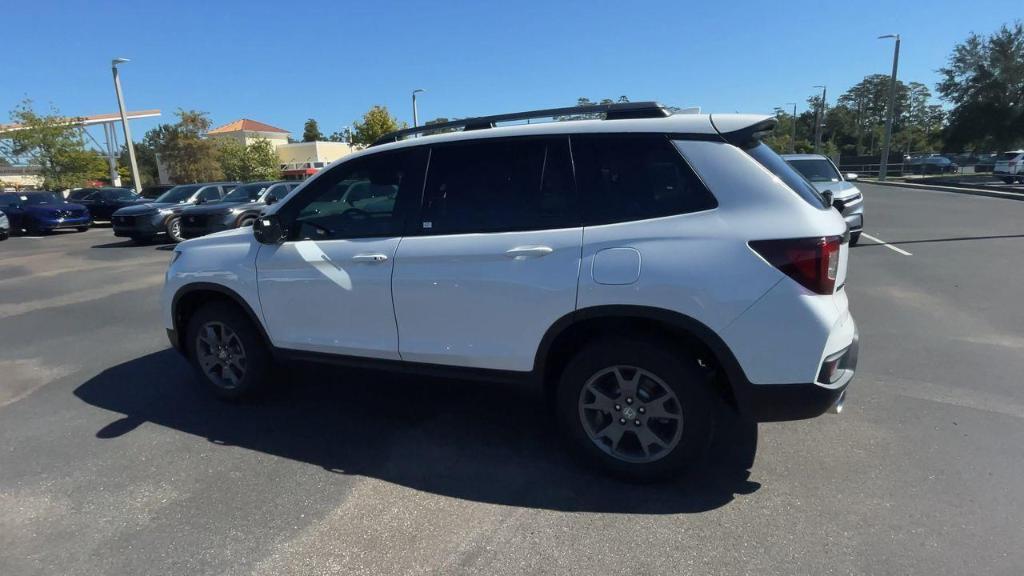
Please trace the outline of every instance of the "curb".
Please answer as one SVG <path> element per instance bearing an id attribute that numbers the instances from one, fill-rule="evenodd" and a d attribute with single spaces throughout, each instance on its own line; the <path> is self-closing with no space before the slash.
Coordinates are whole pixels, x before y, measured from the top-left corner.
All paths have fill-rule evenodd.
<path id="1" fill-rule="evenodd" d="M 909 188 L 923 190 L 938 191 L 970 195 L 990 197 L 1024 201 L 1024 193 L 1018 192 L 1011 192 L 964 187 L 948 185 L 928 185 L 912 183 L 887 181 L 883 182 L 872 180 L 863 179 L 859 182 L 880 186 Z"/>

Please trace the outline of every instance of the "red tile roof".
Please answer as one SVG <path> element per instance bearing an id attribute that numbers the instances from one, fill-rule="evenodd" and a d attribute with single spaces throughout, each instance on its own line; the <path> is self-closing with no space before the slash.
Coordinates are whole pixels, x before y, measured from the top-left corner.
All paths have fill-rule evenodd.
<path id="1" fill-rule="evenodd" d="M 269 132 L 285 134 L 291 134 L 287 131 L 258 121 L 243 118 L 213 129 L 208 132 L 208 134 L 217 134 L 235 132 L 240 131 Z"/>

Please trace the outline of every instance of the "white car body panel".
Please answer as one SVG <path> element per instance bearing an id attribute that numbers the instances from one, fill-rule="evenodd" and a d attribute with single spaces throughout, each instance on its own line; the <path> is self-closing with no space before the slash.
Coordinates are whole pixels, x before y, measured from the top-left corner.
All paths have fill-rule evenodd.
<path id="1" fill-rule="evenodd" d="M 396 238 L 316 241 L 312 240 L 293 241 L 262 247 L 257 258 L 258 284 L 264 319 L 270 339 L 275 346 L 287 349 L 398 360 L 398 338 L 391 293 L 391 278 L 400 238 Z"/>
<path id="2" fill-rule="evenodd" d="M 410 237 L 404 238 L 399 248 L 393 282 L 395 312 L 399 328 L 401 359 L 408 361 L 525 372 L 532 370 L 539 343 L 549 327 L 561 317 L 572 312 L 575 306 L 579 271 L 582 227 L 556 230 Z"/>

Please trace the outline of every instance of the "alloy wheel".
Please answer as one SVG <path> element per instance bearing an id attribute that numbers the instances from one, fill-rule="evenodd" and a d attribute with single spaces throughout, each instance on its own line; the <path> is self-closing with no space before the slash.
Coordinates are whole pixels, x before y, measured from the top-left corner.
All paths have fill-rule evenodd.
<path id="1" fill-rule="evenodd" d="M 230 328 L 221 322 L 211 321 L 201 326 L 196 338 L 195 353 L 200 369 L 216 386 L 228 390 L 238 388 L 246 373 L 247 360 L 244 347 L 238 335 Z"/>
<path id="2" fill-rule="evenodd" d="M 582 388 L 578 399 L 578 412 L 585 432 L 594 445 L 614 458 L 631 463 L 649 463 L 661 459 L 673 451 L 682 439 L 683 423 L 682 407 L 676 394 L 661 378 L 649 371 L 636 367 L 619 365 L 602 369 L 589 378 Z"/>

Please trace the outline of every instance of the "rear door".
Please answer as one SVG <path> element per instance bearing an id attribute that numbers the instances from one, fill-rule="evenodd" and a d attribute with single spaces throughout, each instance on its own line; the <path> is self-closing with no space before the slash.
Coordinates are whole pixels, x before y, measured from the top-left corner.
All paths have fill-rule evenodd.
<path id="1" fill-rule="evenodd" d="M 398 248 L 393 287 L 401 359 L 408 361 L 516 371 L 531 371 L 539 342 L 552 323 L 575 309 L 582 237 L 567 137 L 480 140 L 432 147 L 420 215 Z"/>

